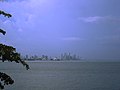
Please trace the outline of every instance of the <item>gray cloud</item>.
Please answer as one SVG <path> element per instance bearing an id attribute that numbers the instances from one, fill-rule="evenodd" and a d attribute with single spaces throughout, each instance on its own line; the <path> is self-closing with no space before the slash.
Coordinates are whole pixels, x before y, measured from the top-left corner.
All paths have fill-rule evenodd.
<path id="1" fill-rule="evenodd" d="M 78 20 L 88 23 L 103 23 L 101 22 L 108 23 L 120 23 L 120 18 L 119 17 L 107 16 L 90 16 L 88 17 L 79 17 Z"/>
<path id="2" fill-rule="evenodd" d="M 62 39 L 62 40 L 69 41 L 78 41 L 85 40 L 80 38 L 81 37 L 65 37 L 63 38 Z"/>

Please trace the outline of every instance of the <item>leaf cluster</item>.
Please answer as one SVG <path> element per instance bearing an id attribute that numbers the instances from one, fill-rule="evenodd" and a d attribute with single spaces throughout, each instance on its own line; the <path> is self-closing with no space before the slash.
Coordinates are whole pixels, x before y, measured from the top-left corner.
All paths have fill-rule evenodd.
<path id="1" fill-rule="evenodd" d="M 9 46 L 2 44 L 0 44 L 0 60 L 2 60 L 2 62 L 7 61 L 13 62 L 14 60 L 14 62 L 23 64 L 23 66 L 25 66 L 28 71 L 29 67 L 29 66 L 25 61 L 21 60 L 20 55 L 20 54 L 16 52 L 16 48 L 12 47 L 13 46 Z"/>
<path id="2" fill-rule="evenodd" d="M 4 16 L 9 18 L 13 16 L 12 15 L 1 10 L 0 11 L 0 15 L 4 15 Z"/>
<path id="3" fill-rule="evenodd" d="M 4 36 L 6 33 L 7 32 L 1 29 L 0 30 L 0 34 L 1 32 Z"/>
<path id="4" fill-rule="evenodd" d="M 0 80 L 3 82 L 0 82 L 0 88 L 3 89 L 4 89 L 5 84 L 6 85 L 10 85 L 8 84 L 12 85 L 14 83 L 14 79 L 13 81 L 12 78 L 6 74 L 1 72 L 0 73 Z"/>

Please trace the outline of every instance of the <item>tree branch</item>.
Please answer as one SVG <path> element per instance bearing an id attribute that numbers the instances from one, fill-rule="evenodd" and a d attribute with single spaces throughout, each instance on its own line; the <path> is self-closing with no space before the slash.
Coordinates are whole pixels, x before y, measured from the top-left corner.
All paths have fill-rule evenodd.
<path id="1" fill-rule="evenodd" d="M 4 36 L 6 33 L 7 32 L 1 29 L 0 30 L 0 34 L 1 32 Z"/>
<path id="2" fill-rule="evenodd" d="M 20 55 L 20 54 L 16 52 L 16 48 L 11 47 L 13 46 L 9 46 L 1 44 L 0 45 L 0 58 L 4 63 L 4 61 L 8 61 L 12 62 L 13 61 L 17 63 L 21 63 L 22 65 L 26 67 L 27 71 L 29 68 L 29 66 L 25 61 L 21 60 Z"/>
<path id="3" fill-rule="evenodd" d="M 4 89 L 4 86 L 9 84 L 13 84 L 14 83 L 14 79 L 13 81 L 12 78 L 6 74 L 1 72 L 0 73 L 0 80 L 1 80 L 0 84 L 0 88 L 3 89 Z M 3 82 L 3 83 L 2 84 L 2 82 Z"/>
<path id="4" fill-rule="evenodd" d="M 1 14 L 4 15 L 4 16 L 9 18 L 12 17 L 12 15 L 8 13 L 3 12 L 5 11 L 0 10 L 0 16 Z"/>

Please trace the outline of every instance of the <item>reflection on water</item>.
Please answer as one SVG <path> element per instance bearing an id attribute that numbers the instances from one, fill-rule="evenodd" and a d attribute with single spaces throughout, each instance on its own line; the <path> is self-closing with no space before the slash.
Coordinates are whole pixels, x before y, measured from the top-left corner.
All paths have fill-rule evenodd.
<path id="1" fill-rule="evenodd" d="M 26 69 L 21 66 L 23 65 L 13 63 L 9 63 L 5 62 L 7 63 L 0 63 L 0 71 L 6 72 L 7 73 L 13 77 L 15 81 L 14 85 L 10 86 L 7 86 L 5 90 L 120 90 L 120 63 L 116 62 L 29 62 L 31 69 L 27 71 Z"/>

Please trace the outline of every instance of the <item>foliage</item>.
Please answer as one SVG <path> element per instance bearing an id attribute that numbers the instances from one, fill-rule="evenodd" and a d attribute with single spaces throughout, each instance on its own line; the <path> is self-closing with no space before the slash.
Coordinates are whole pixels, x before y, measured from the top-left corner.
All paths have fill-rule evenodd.
<path id="1" fill-rule="evenodd" d="M 1 14 L 4 15 L 4 16 L 9 18 L 12 17 L 12 15 L 8 13 L 3 12 L 5 11 L 0 10 L 0 16 Z"/>
<path id="2" fill-rule="evenodd" d="M 0 59 L 2 62 L 7 61 L 13 62 L 13 61 L 17 63 L 21 63 L 22 65 L 26 67 L 27 71 L 29 68 L 29 66 L 25 61 L 21 60 L 20 55 L 20 54 L 16 52 L 16 48 L 15 48 L 11 46 L 5 45 L 1 43 L 0 44 Z M 5 84 L 6 85 L 9 85 L 10 83 L 10 85 L 14 83 L 14 79 L 13 81 L 12 78 L 8 75 L 2 72 L 0 72 L 0 89 L 4 89 Z M 0 15 L 2 15 L 9 18 L 13 16 L 12 15 L 3 11 L 0 10 Z M 0 29 L 0 33 L 2 33 L 3 35 L 7 34 L 5 33 L 7 32 L 2 29 Z"/>

